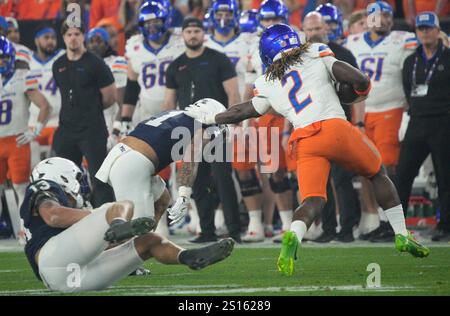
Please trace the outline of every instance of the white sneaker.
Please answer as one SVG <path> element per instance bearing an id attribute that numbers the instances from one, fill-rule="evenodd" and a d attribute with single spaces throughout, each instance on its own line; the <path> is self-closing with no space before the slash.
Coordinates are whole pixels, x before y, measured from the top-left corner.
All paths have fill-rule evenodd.
<path id="1" fill-rule="evenodd" d="M 264 240 L 264 234 L 263 232 L 259 232 L 247 231 L 246 235 L 242 238 L 242 241 L 245 242 L 263 242 Z"/>

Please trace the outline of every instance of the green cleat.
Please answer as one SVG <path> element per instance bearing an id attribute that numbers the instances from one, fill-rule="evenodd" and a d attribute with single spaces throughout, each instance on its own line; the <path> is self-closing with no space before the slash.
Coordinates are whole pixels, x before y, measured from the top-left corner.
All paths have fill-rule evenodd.
<path id="1" fill-rule="evenodd" d="M 395 237 L 395 245 L 396 249 L 400 252 L 409 252 L 412 256 L 421 258 L 426 257 L 429 255 L 430 251 L 428 248 L 422 245 L 414 238 L 412 234 L 408 231 L 408 236 L 405 236 L 398 234 Z"/>
<path id="2" fill-rule="evenodd" d="M 282 247 L 277 263 L 278 271 L 284 275 L 289 276 L 293 275 L 294 269 L 294 262 L 297 258 L 297 249 L 299 245 L 299 242 L 295 233 L 291 231 L 286 231 L 283 237 L 282 243 Z"/>

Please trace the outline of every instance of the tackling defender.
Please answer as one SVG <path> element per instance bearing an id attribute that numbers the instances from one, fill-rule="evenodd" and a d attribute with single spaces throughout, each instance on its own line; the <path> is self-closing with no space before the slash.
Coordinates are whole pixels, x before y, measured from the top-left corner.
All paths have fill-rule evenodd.
<path id="1" fill-rule="evenodd" d="M 406 228 L 403 210 L 395 187 L 388 177 L 382 164 L 380 154 L 372 142 L 362 133 L 347 121 L 334 87 L 333 81 L 351 84 L 357 96 L 352 102 L 359 102 L 366 98 L 370 90 L 370 80 L 363 73 L 344 62 L 335 59 L 331 50 L 324 44 L 302 44 L 296 32 L 284 23 L 267 28 L 262 35 L 259 46 L 261 59 L 268 69 L 265 75 L 258 78 L 255 83 L 255 95 L 252 100 L 232 107 L 222 113 L 212 111 L 211 102 L 199 102 L 186 108 L 186 114 L 206 124 L 219 124 L 236 123 L 248 118 L 261 116 L 272 108 L 289 120 L 295 129 L 289 140 L 291 152 L 296 153 L 297 172 L 302 201 L 294 213 L 290 230 L 284 233 L 281 252 L 278 261 L 278 268 L 281 273 L 289 276 L 293 274 L 297 249 L 308 228 L 319 215 L 327 199 L 326 186 L 330 169 L 330 162 L 334 162 L 352 171 L 369 179 L 373 185 L 377 201 L 383 209 L 395 233 L 395 244 L 398 251 L 411 253 L 414 257 L 427 257 L 430 250 L 418 243 Z"/>
<path id="2" fill-rule="evenodd" d="M 54 291 L 75 292 L 104 289 L 127 276 L 144 262 L 152 257 L 163 264 L 184 264 L 195 270 L 201 269 L 224 259 L 230 255 L 234 244 L 231 239 L 225 239 L 203 248 L 185 250 L 154 233 L 150 232 L 157 223 L 151 218 L 140 218 L 133 220 L 133 203 L 128 201 L 113 203 L 107 203 L 94 210 L 81 209 L 82 202 L 79 180 L 82 174 L 80 169 L 72 162 L 64 158 L 54 157 L 45 160 L 38 164 L 33 171 L 31 179 L 32 183 L 28 186 L 25 200 L 21 207 L 21 215 L 28 230 L 28 241 L 24 251 L 37 278 L 43 281 L 47 288 Z"/>
<path id="3" fill-rule="evenodd" d="M 157 223 L 165 211 L 170 199 L 170 195 L 163 180 L 157 173 L 175 160 L 173 153 L 178 153 L 181 148 L 176 146 L 184 145 L 183 157 L 177 160 L 183 160 L 182 166 L 177 173 L 178 192 L 179 196 L 174 205 L 168 209 L 169 217 L 173 224 L 183 219 L 187 212 L 194 182 L 197 172 L 198 160 L 192 159 L 195 153 L 195 145 L 202 144 L 203 127 L 201 123 L 197 122 L 182 111 L 167 111 L 143 121 L 111 150 L 96 175 L 99 180 L 112 186 L 117 200 L 131 200 L 135 203 L 136 217 L 155 217 Z M 207 132 L 213 130 L 207 128 Z M 187 135 L 188 139 L 183 138 Z"/>

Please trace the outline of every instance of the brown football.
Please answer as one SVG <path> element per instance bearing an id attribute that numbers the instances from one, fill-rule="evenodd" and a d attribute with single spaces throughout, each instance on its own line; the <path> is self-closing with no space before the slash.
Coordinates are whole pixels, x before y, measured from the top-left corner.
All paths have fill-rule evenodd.
<path id="1" fill-rule="evenodd" d="M 358 95 L 351 84 L 343 82 L 340 82 L 336 84 L 336 91 L 340 101 L 343 104 L 353 104 L 358 97 Z"/>

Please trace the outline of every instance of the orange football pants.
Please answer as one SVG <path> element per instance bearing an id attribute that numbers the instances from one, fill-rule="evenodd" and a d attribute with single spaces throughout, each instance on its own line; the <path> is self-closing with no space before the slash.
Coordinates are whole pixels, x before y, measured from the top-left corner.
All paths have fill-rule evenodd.
<path id="1" fill-rule="evenodd" d="M 327 199 L 326 189 L 330 168 L 330 163 L 335 162 L 348 170 L 365 177 L 372 177 L 380 170 L 381 164 L 381 156 L 374 144 L 360 131 L 344 119 L 331 119 L 314 123 L 306 127 L 297 129 L 293 132 L 289 141 L 290 153 L 294 153 L 296 160 L 298 181 L 302 202 L 309 197 L 322 197 Z"/>
<path id="2" fill-rule="evenodd" d="M 30 145 L 28 144 L 18 147 L 17 148 L 16 141 L 16 136 L 11 136 L 7 137 L 0 138 L 0 184 L 2 184 L 6 181 L 8 172 L 11 179 L 14 184 L 19 184 L 28 182 L 31 172 L 31 156 Z"/>

